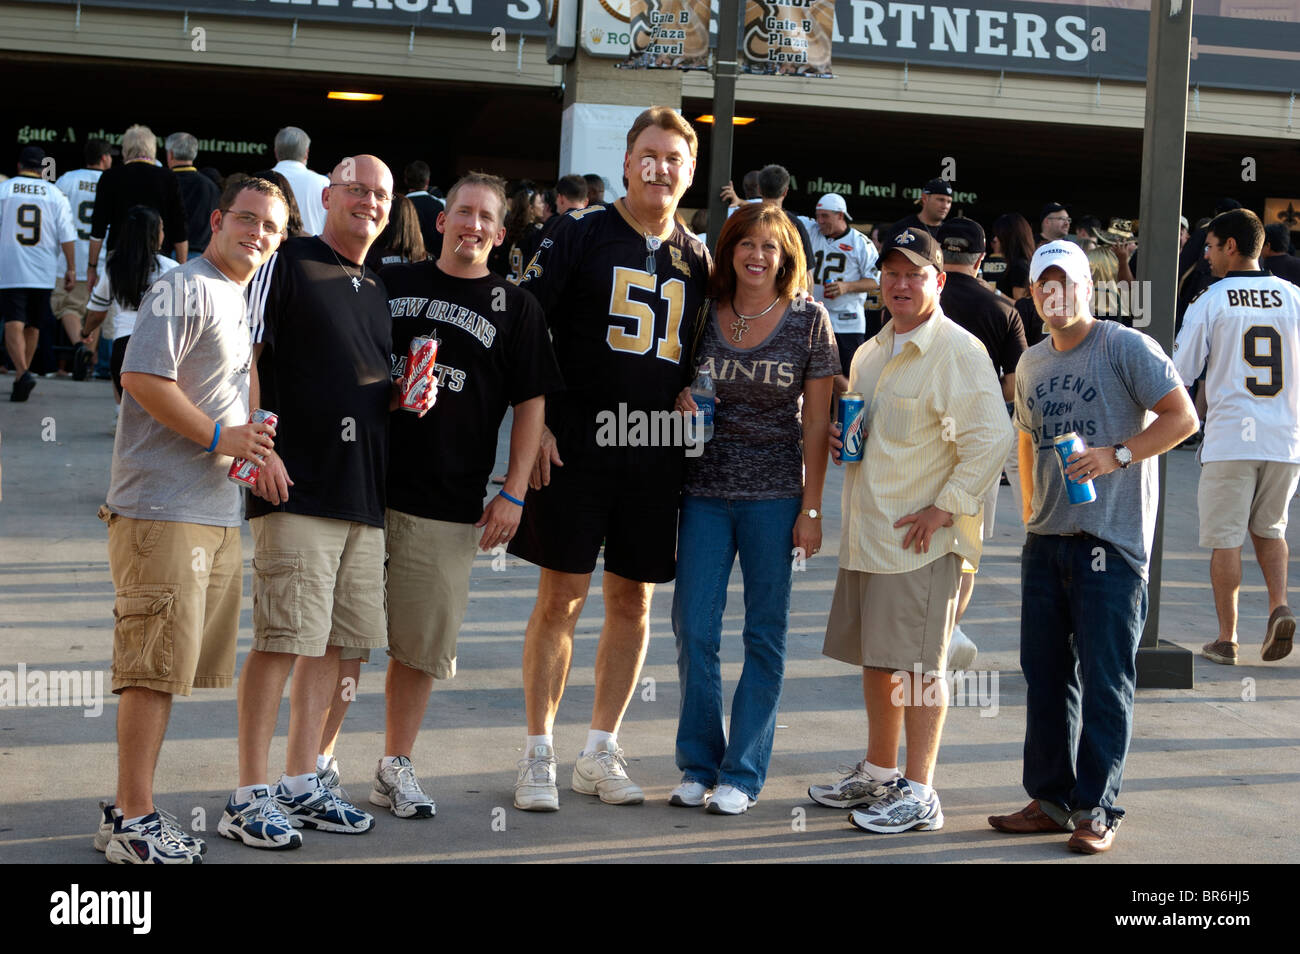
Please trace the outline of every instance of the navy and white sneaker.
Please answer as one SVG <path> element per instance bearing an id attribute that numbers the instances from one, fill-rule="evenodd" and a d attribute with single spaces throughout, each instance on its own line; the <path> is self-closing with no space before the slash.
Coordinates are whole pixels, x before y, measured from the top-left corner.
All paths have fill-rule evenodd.
<path id="1" fill-rule="evenodd" d="M 850 813 L 850 821 L 853 826 L 864 831 L 879 833 L 896 833 L 913 829 L 924 830 L 937 830 L 943 828 L 944 820 L 937 792 L 932 791 L 929 800 L 921 800 L 905 779 L 899 778 L 888 783 L 885 795 L 869 807 L 856 809 Z"/>
<path id="2" fill-rule="evenodd" d="M 342 786 L 340 769 L 336 758 L 331 756 L 325 769 L 317 769 L 317 776 L 322 786 L 329 789 L 338 796 L 346 800 L 348 796 Z"/>
<path id="3" fill-rule="evenodd" d="M 281 850 L 297 848 L 302 845 L 302 836 L 285 817 L 273 796 L 268 785 L 254 787 L 251 801 L 237 804 L 232 793 L 218 826 L 218 833 L 223 837 L 241 841 L 248 846 L 270 850 Z"/>
<path id="4" fill-rule="evenodd" d="M 296 828 L 306 827 L 334 833 L 357 834 L 368 832 L 374 825 L 373 815 L 359 809 L 333 791 L 320 784 L 318 778 L 316 786 L 306 793 L 297 796 L 290 794 L 281 782 L 276 789 L 273 797 L 289 824 Z"/>
<path id="5" fill-rule="evenodd" d="M 202 864 L 201 854 L 193 852 L 180 841 L 165 824 L 156 810 L 133 825 L 124 825 L 120 813 L 114 817 L 114 830 L 106 845 L 105 857 L 108 862 L 118 864 Z"/>
<path id="6" fill-rule="evenodd" d="M 179 824 L 175 816 L 155 806 L 155 811 L 160 816 L 163 826 L 192 853 L 202 854 L 206 852 L 207 846 L 203 840 L 185 831 Z M 100 801 L 101 821 L 92 844 L 97 851 L 105 852 L 115 829 L 114 819 L 121 817 L 121 813 L 113 804 L 106 801 Z"/>

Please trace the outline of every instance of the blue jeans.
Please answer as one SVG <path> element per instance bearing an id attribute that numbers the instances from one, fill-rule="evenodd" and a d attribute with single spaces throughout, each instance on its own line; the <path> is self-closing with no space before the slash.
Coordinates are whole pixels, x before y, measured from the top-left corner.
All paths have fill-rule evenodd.
<path id="1" fill-rule="evenodd" d="M 792 580 L 793 528 L 801 507 L 800 498 L 751 501 L 685 496 L 679 523 L 677 569 L 672 617 L 676 637 L 682 698 L 676 745 L 676 762 L 685 779 L 706 785 L 729 784 L 755 799 L 764 783 L 770 759 L 782 686 Z M 745 619 L 743 632 L 744 666 L 732 703 L 730 733 L 725 733 L 719 652 L 728 581 L 738 552 L 744 585 Z"/>
<path id="2" fill-rule="evenodd" d="M 1147 586 L 1113 546 L 1092 536 L 1044 536 L 1028 534 L 1022 554 L 1021 666 L 1028 684 L 1023 782 L 1028 795 L 1045 803 L 1044 809 L 1059 821 L 1068 813 L 1088 819 L 1099 808 L 1112 828 L 1125 814 L 1115 803 L 1120 791 L 1124 766 L 1131 737 L 1137 649 L 1148 608 Z"/>

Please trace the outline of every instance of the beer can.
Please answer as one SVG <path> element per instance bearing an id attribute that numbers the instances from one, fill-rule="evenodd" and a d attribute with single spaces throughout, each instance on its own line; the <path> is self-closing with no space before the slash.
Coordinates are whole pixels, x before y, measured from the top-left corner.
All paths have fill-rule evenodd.
<path id="1" fill-rule="evenodd" d="M 1055 438 L 1053 443 L 1059 459 L 1063 478 L 1069 457 L 1089 449 L 1076 432 L 1068 432 Z M 1065 482 L 1070 505 L 1092 502 L 1098 499 L 1092 479 L 1077 482 L 1065 476 Z"/>
<path id="2" fill-rule="evenodd" d="M 228 474 L 230 480 L 250 488 L 254 487 L 260 472 L 260 464 L 255 460 L 240 458 L 234 460 Z M 250 417 L 250 423 L 269 423 L 273 429 L 278 425 L 278 417 L 276 413 L 259 409 L 254 409 Z"/>
<path id="3" fill-rule="evenodd" d="M 846 392 L 839 397 L 837 408 L 837 421 L 840 425 L 840 438 L 843 443 L 840 458 L 845 463 L 862 461 L 866 435 L 865 402 L 862 393 Z"/>
<path id="4" fill-rule="evenodd" d="M 432 387 L 436 372 L 435 366 L 438 344 L 436 339 L 422 336 L 413 338 L 408 349 L 405 386 L 400 402 L 401 408 L 419 413 L 422 409 L 426 392 Z"/>

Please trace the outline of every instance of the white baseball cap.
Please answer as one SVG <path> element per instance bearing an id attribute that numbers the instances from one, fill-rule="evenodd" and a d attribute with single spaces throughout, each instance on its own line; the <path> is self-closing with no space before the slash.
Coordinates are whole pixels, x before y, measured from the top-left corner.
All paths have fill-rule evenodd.
<path id="1" fill-rule="evenodd" d="M 1091 280 L 1091 269 L 1086 253 L 1074 242 L 1063 240 L 1056 240 L 1043 245 L 1035 251 L 1030 264 L 1030 281 L 1037 281 L 1043 272 L 1049 268 L 1056 267 L 1063 269 L 1070 280 L 1077 284 L 1083 284 Z"/>
<path id="2" fill-rule="evenodd" d="M 825 194 L 818 202 L 816 206 L 816 211 L 821 211 L 838 212 L 844 214 L 846 220 L 851 220 L 843 196 L 838 194 Z"/>

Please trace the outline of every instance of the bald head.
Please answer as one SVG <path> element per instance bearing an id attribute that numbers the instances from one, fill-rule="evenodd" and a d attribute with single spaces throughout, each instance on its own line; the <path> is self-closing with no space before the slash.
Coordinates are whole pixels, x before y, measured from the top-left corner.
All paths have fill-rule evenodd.
<path id="1" fill-rule="evenodd" d="M 348 247 L 353 261 L 359 261 L 387 223 L 395 181 L 388 166 L 375 156 L 365 154 L 345 158 L 335 167 L 330 177 L 330 186 L 325 190 L 323 199 L 326 210 L 326 221 L 323 233 L 330 243 Z M 359 247 L 360 255 L 355 254 Z"/>

